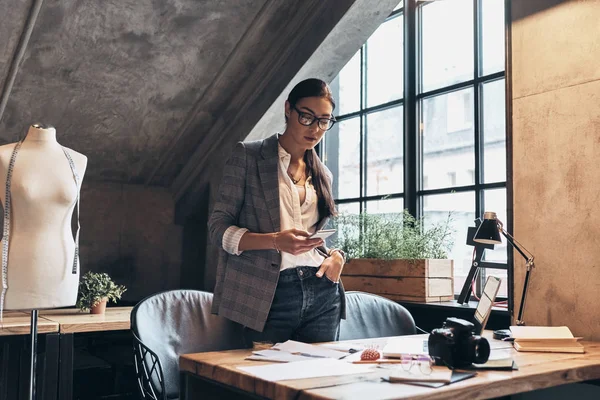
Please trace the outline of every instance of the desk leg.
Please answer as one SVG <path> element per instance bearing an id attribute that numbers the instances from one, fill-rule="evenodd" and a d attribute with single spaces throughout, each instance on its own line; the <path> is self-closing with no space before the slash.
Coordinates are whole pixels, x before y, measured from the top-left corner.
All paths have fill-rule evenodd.
<path id="1" fill-rule="evenodd" d="M 180 391 L 179 396 L 180 394 L 179 400 L 185 400 L 188 398 L 187 393 L 188 374 L 186 373 L 180 372 Z"/>
<path id="2" fill-rule="evenodd" d="M 21 337 L 7 337 L 3 338 L 2 365 L 2 378 L 0 382 L 0 399 L 13 400 L 18 399 L 20 363 L 20 356 L 24 343 Z"/>
<path id="3" fill-rule="evenodd" d="M 73 364 L 74 342 L 74 337 L 72 333 L 68 333 L 64 334 L 60 334 L 59 379 L 58 386 L 58 398 L 61 400 L 72 400 L 73 396 Z"/>
<path id="4" fill-rule="evenodd" d="M 19 365 L 19 369 L 18 386 L 19 394 L 18 398 L 21 400 L 29 400 L 29 391 L 30 369 L 30 354 L 31 354 L 29 341 L 25 342 L 25 340 L 20 350 Z M 29 338 L 29 336 L 22 336 L 25 338 Z"/>
<path id="5" fill-rule="evenodd" d="M 59 364 L 60 338 L 59 333 L 50 333 L 45 335 L 46 336 L 45 343 L 45 354 L 42 374 L 43 378 L 37 382 L 42 383 L 41 390 L 38 391 L 38 397 L 41 393 L 42 396 L 40 400 L 57 400 Z"/>

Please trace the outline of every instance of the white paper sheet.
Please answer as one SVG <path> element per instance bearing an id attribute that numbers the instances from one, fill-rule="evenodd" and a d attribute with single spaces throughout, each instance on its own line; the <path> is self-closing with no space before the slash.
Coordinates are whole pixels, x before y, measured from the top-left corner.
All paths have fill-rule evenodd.
<path id="1" fill-rule="evenodd" d="M 347 353 L 351 351 L 357 351 L 357 352 L 362 350 L 366 347 L 364 345 L 359 343 L 341 342 L 336 342 L 334 343 L 328 343 L 320 345 L 322 347 Z"/>
<path id="2" fill-rule="evenodd" d="M 278 343 L 271 348 L 275 349 L 288 352 L 294 354 L 316 357 L 338 359 L 348 354 L 346 352 L 342 352 L 325 348 L 324 347 L 291 340 L 289 340 L 283 343 Z"/>
<path id="3" fill-rule="evenodd" d="M 260 366 L 254 366 L 236 367 L 239 369 L 246 372 L 268 381 L 272 381 L 300 379 L 330 376 L 338 376 L 356 374 L 363 374 L 374 369 L 374 364 L 363 365 L 347 363 L 339 360 L 328 358 L 321 358 L 311 360 L 294 362 L 283 364 L 272 364 Z"/>
<path id="4" fill-rule="evenodd" d="M 251 360 L 269 362 L 291 362 L 304 361 L 314 359 L 314 357 L 310 357 L 293 354 L 285 351 L 273 350 L 261 350 L 259 351 L 253 351 L 253 355 L 245 358 L 247 360 Z"/>
<path id="5" fill-rule="evenodd" d="M 401 355 L 428 355 L 427 339 L 405 336 L 407 337 L 402 337 L 390 339 L 384 347 L 382 352 L 385 357 L 401 357 Z"/>

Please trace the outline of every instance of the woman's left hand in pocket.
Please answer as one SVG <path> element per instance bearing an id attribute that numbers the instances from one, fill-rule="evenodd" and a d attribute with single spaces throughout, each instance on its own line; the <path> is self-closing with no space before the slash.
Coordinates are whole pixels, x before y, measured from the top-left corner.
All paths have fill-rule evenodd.
<path id="1" fill-rule="evenodd" d="M 325 258 L 319 269 L 316 274 L 317 277 L 322 278 L 324 274 L 327 278 L 336 283 L 339 282 L 344 263 L 343 257 L 339 253 L 335 252 L 329 257 Z"/>

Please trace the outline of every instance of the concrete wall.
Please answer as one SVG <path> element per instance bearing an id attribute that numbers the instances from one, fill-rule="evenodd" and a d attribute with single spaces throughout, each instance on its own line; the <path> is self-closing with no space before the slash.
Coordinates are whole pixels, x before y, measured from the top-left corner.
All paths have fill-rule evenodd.
<path id="1" fill-rule="evenodd" d="M 600 308 L 597 303 L 600 285 L 600 215 L 598 211 L 600 172 L 600 5 L 598 0 L 561 1 L 520 0 L 512 2 L 512 60 L 513 144 L 514 236 L 535 255 L 536 267 L 532 275 L 524 317 L 528 325 L 568 325 L 575 335 L 595 340 L 600 340 Z M 515 252 L 515 307 L 518 307 L 524 276 L 524 261 Z"/>
<path id="2" fill-rule="evenodd" d="M 174 202 L 168 189 L 133 185 L 87 182 L 84 179 L 81 195 L 81 221 L 80 248 L 82 274 L 89 270 L 109 273 L 117 283 L 125 285 L 128 289 L 122 300 L 137 301 L 152 293 L 180 287 L 180 278 L 183 228 L 174 224 Z"/>

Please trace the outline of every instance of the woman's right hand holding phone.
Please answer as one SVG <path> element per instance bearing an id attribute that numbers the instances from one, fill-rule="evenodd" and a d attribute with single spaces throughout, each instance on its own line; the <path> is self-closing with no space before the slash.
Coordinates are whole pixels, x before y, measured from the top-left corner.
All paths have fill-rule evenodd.
<path id="1" fill-rule="evenodd" d="M 280 232 L 274 233 L 273 239 L 273 243 L 276 250 L 296 255 L 302 254 L 311 250 L 323 244 L 323 240 L 319 238 L 309 238 L 310 234 L 304 230 L 294 229 L 289 229 Z"/>

